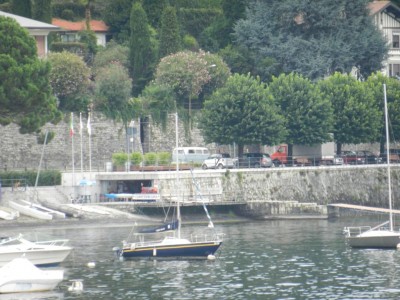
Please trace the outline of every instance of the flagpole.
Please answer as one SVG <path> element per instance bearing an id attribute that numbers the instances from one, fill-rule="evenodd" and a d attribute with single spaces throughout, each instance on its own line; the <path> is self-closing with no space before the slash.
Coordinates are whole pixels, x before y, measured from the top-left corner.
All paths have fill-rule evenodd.
<path id="1" fill-rule="evenodd" d="M 82 133 L 83 129 L 82 118 L 82 114 L 80 111 L 80 129 L 79 127 L 80 138 L 81 146 L 80 144 L 81 154 L 81 173 L 83 179 L 83 131 Z"/>
<path id="2" fill-rule="evenodd" d="M 72 156 L 72 186 L 75 186 L 75 176 L 74 159 L 74 137 L 73 120 L 73 112 L 71 112 L 70 127 L 70 132 L 71 142 L 72 148 L 71 146 Z"/>
<path id="3" fill-rule="evenodd" d="M 88 132 L 89 148 L 89 166 L 90 178 L 91 180 L 92 164 L 92 158 L 91 151 L 92 153 L 91 146 L 91 117 L 91 112 L 89 109 L 88 115 L 87 128 Z"/>

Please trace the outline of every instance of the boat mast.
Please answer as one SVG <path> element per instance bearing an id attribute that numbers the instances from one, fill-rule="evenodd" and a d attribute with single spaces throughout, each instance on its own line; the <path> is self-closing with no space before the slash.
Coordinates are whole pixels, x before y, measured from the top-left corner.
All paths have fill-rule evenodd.
<path id="1" fill-rule="evenodd" d="M 386 141 L 386 146 L 387 166 L 388 187 L 389 207 L 389 216 L 390 230 L 393 231 L 393 218 L 392 207 L 391 186 L 391 182 L 390 161 L 390 155 L 389 157 L 390 149 L 389 136 L 388 115 L 387 101 L 386 88 L 386 84 L 383 84 L 384 92 L 384 100 L 385 120 Z"/>
<path id="2" fill-rule="evenodd" d="M 178 238 L 182 237 L 181 236 L 180 232 L 181 230 L 181 225 L 180 206 L 180 196 L 178 190 L 179 192 L 179 162 L 178 135 L 178 114 L 176 111 L 175 116 L 175 123 L 176 143 L 176 189 L 178 194 L 177 195 L 177 212 L 178 228 L 177 230 L 178 234 Z"/>

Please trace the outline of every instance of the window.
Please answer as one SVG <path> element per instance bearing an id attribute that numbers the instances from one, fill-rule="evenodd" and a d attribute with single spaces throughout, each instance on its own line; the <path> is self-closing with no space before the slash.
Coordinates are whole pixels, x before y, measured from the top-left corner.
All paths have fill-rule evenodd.
<path id="1" fill-rule="evenodd" d="M 398 48 L 396 49 L 400 48 L 400 32 L 393 32 L 392 37 L 392 48 Z"/>
<path id="2" fill-rule="evenodd" d="M 389 76 L 392 77 L 399 77 L 400 79 L 400 63 L 392 63 L 390 64 L 389 65 Z"/>

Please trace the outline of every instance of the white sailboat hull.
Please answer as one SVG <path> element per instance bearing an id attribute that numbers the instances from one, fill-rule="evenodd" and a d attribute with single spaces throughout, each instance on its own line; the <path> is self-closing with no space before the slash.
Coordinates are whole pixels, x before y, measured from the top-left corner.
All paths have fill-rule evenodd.
<path id="1" fill-rule="evenodd" d="M 388 231 L 378 230 L 368 231 L 358 235 L 354 236 L 347 236 L 347 240 L 350 246 L 354 248 L 387 248 L 396 249 L 400 242 L 400 232 Z"/>
<path id="2" fill-rule="evenodd" d="M 53 218 L 52 214 L 39 210 L 36 208 L 27 204 L 21 204 L 14 201 L 10 201 L 9 203 L 10 207 L 20 212 L 21 214 L 35 218 L 45 220 L 52 220 Z"/>

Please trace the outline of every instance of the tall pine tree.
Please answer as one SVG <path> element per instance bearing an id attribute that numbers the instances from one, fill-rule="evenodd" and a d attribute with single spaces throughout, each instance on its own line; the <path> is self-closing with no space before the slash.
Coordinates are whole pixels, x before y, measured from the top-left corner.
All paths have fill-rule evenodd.
<path id="1" fill-rule="evenodd" d="M 161 58 L 170 54 L 176 53 L 181 50 L 181 39 L 179 31 L 179 26 L 176 14 L 175 8 L 169 6 L 164 9 L 162 16 L 161 23 L 160 40 L 159 57 Z"/>
<path id="2" fill-rule="evenodd" d="M 130 54 L 129 56 L 131 77 L 133 81 L 133 95 L 137 96 L 151 79 L 153 67 L 154 67 L 154 52 L 151 43 L 151 36 L 147 16 L 140 2 L 138 2 L 133 4 L 131 12 L 130 21 Z"/>

